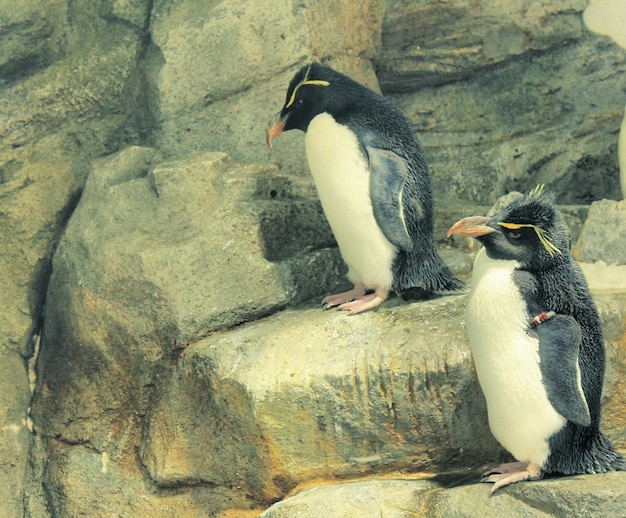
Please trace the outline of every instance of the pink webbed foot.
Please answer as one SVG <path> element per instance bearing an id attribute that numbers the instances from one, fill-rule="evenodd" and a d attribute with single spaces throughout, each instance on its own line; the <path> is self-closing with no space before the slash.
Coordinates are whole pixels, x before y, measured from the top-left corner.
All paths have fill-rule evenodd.
<path id="1" fill-rule="evenodd" d="M 385 290 L 378 289 L 373 293 L 364 295 L 350 302 L 345 303 L 338 306 L 338 309 L 344 311 L 348 311 L 350 315 L 357 314 L 379 306 L 388 296 L 388 292 Z"/>
<path id="2" fill-rule="evenodd" d="M 337 307 L 337 309 L 344 311 L 348 311 L 350 315 L 357 314 L 376 307 L 388 298 L 388 290 L 377 288 L 374 293 L 366 294 L 366 290 L 364 286 L 360 285 L 356 285 L 353 290 L 343 293 L 326 297 L 323 301 L 324 309 L 328 309 L 332 307 Z"/>
<path id="3" fill-rule="evenodd" d="M 332 308 L 354 300 L 365 295 L 366 291 L 365 286 L 358 284 L 360 285 L 355 285 L 353 289 L 348 291 L 328 296 L 323 299 L 322 303 L 323 309 L 330 309 Z"/>
<path id="4" fill-rule="evenodd" d="M 488 471 L 483 474 L 483 482 L 493 482 L 494 485 L 491 491 L 492 494 L 502 487 L 515 483 L 527 480 L 537 480 L 542 478 L 542 469 L 537 465 L 532 463 L 520 462 L 504 463 Z"/>

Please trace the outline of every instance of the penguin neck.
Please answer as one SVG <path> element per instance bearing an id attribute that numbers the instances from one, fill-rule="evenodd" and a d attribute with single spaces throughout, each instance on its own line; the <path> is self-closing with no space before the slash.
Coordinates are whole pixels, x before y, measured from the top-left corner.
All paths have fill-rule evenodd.
<path id="1" fill-rule="evenodd" d="M 486 252 L 486 248 L 482 247 L 477 254 L 474 262 L 472 278 L 472 284 L 475 285 L 481 280 L 488 271 L 495 269 L 500 270 L 512 271 L 520 269 L 521 265 L 518 261 L 514 260 L 495 259 L 490 257 Z"/>

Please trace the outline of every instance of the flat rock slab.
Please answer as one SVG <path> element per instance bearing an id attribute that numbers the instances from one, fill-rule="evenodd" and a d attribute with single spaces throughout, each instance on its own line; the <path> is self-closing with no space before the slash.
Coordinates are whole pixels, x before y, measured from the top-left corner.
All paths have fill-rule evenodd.
<path id="1" fill-rule="evenodd" d="M 471 484 L 445 489 L 434 480 L 374 480 L 323 485 L 303 490 L 269 508 L 259 518 L 356 518 L 382 516 L 386 518 L 408 518 L 426 515 L 433 518 L 466 518 L 492 516 L 499 517 L 520 518 L 564 516 L 589 517 L 603 516 L 608 517 L 623 516 L 626 508 L 626 472 L 590 475 L 539 481 L 512 485 L 490 497 L 491 484 Z"/>
<path id="2" fill-rule="evenodd" d="M 151 414 L 142 456 L 152 478 L 161 486 L 174 486 L 186 483 L 238 484 L 262 499 L 271 499 L 301 483 L 319 478 L 332 479 L 393 472 L 442 471 L 464 467 L 479 467 L 507 458 L 489 431 L 484 401 L 475 377 L 464 325 L 465 295 L 456 295 L 410 304 L 395 298 L 377 310 L 353 317 L 339 311 L 314 308 L 283 311 L 267 319 L 214 334 L 188 347 L 179 359 L 170 383 L 166 383 Z M 619 340 L 623 333 L 621 305 L 615 298 L 604 297 L 598 302 L 608 333 L 610 362 L 604 391 L 616 416 L 624 403 L 617 380 L 624 364 Z M 603 426 L 611 438 L 621 438 L 607 418 Z"/>

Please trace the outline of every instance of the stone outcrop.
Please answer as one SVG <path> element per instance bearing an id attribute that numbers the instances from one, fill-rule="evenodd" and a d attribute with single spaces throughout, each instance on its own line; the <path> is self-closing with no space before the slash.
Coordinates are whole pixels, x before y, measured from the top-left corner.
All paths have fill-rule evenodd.
<path id="1" fill-rule="evenodd" d="M 31 454 L 36 450 L 27 412 L 31 395 L 27 361 L 33 355 L 40 331 L 52 256 L 64 227 L 79 197 L 93 158 L 113 152 L 133 141 L 141 140 L 145 130 L 142 93 L 137 87 L 142 81 L 137 65 L 144 46 L 142 34 L 148 4 L 137 2 L 127 6 L 126 12 L 114 12 L 92 2 L 79 6 L 63 0 L 46 2 L 24 1 L 0 3 L 0 243 L 0 428 L 0 515 L 23 516 L 25 501 L 32 500 L 32 507 L 40 509 L 28 495 L 36 495 L 38 482 L 30 483 Z"/>
<path id="2" fill-rule="evenodd" d="M 319 298 L 345 282 L 343 266 L 307 174 L 301 133 L 283 134 L 270 152 L 262 139 L 266 122 L 282 105 L 288 81 L 299 66 L 312 59 L 322 60 L 394 99 L 408 114 L 432 166 L 436 205 L 436 232 L 444 258 L 461 276 L 470 277 L 471 257 L 461 241 L 450 247 L 441 240 L 448 225 L 463 215 L 485 213 L 499 195 L 545 183 L 564 206 L 580 259 L 623 264 L 623 241 L 598 238 L 598 229 L 621 217 L 616 136 L 623 118 L 626 53 L 609 38 L 588 32 L 582 21 L 585 0 L 546 3 L 460 0 L 444 3 L 372 0 L 365 2 L 282 2 L 108 0 L 97 2 L 17 0 L 0 4 L 0 403 L 0 515 L 32 517 L 127 514 L 138 508 L 153 516 L 217 513 L 228 508 L 255 515 L 318 472 L 324 477 L 372 475 L 390 471 L 466 467 L 500 451 L 486 431 L 477 450 L 462 444 L 464 430 L 485 427 L 468 357 L 462 355 L 462 295 L 412 306 L 396 300 L 358 321 L 312 309 Z M 293 422 L 303 442 L 293 442 L 268 414 L 257 414 L 260 387 L 246 385 L 228 352 L 215 344 L 230 344 L 250 373 L 260 375 L 247 339 L 271 357 L 269 339 L 285 341 L 291 336 L 316 336 L 315 371 L 308 380 L 320 395 L 305 398 L 315 415 L 297 409 L 298 395 L 305 383 L 296 373 L 286 381 L 293 400 L 276 394 L 278 409 Z M 613 439 L 624 448 L 623 381 L 614 379 L 624 364 L 621 312 L 623 272 L 599 263 L 584 266 L 606 281 L 595 290 L 611 346 L 604 419 Z M 426 378 L 442 409 L 423 403 L 427 424 L 409 429 L 421 413 L 400 388 L 411 380 L 416 399 Z M 322 367 L 347 369 L 340 351 L 356 353 L 355 375 L 323 379 Z M 416 349 L 372 342 L 374 335 L 395 341 L 399 321 Z M 353 332 L 376 353 L 364 358 L 350 339 Z M 319 452 L 327 463 L 316 467 L 304 453 Z M 456 390 L 477 410 L 469 420 Z M 222 446 L 194 434 L 206 426 Z M 426 337 L 414 322 L 438 322 Z M 226 443 L 231 431 L 242 430 L 239 442 Z M 374 401 L 369 418 L 359 397 Z M 580 229 L 592 202 L 587 229 Z M 310 321 L 323 329 L 297 327 Z M 446 341 L 441 351 L 430 338 Z M 295 354 L 287 364 L 300 368 Z M 446 379 L 445 368 L 459 377 Z M 343 339 L 343 349 L 329 345 Z"/>
<path id="3" fill-rule="evenodd" d="M 592 203 L 586 221 L 583 234 L 573 250 L 574 256 L 582 262 L 591 263 L 598 261 L 602 261 L 607 264 L 626 265 L 626 200 L 619 201 L 604 200 Z"/>
<path id="4" fill-rule="evenodd" d="M 194 509 L 214 516 L 228 508 L 262 510 L 298 486 L 320 479 L 333 480 L 393 473 L 440 472 L 479 466 L 507 458 L 488 430 L 484 401 L 473 373 L 463 322 L 465 295 L 450 295 L 412 305 L 396 298 L 377 311 L 351 318 L 340 312 L 312 308 L 310 301 L 337 287 L 343 269 L 318 203 L 300 179 L 279 173 L 273 166 L 243 166 L 216 152 L 182 160 L 164 161 L 154 149 L 135 147 L 95 162 L 81 198 L 55 254 L 48 295 L 32 417 L 48 459 L 42 476 L 52 514 L 74 516 L 92 507 L 119 514 L 145 500 L 156 517 L 191 504 L 181 497 L 161 508 L 159 499 L 173 490 L 197 500 Z M 604 430 L 618 444 L 625 444 L 623 379 L 626 368 L 623 334 L 625 294 L 603 295 L 597 299 L 606 334 L 610 359 L 606 377 Z M 446 257 L 468 256 L 467 251 L 441 248 Z M 80 484 L 79 477 L 98 480 L 97 486 Z M 374 491 L 385 491 L 384 480 Z M 399 505 L 390 491 L 388 500 Z"/>
<path id="5" fill-rule="evenodd" d="M 323 1 L 303 2 L 290 0 L 278 6 L 228 0 L 214 3 L 185 0 L 174 4 L 167 2 L 154 2 L 150 30 L 159 53 L 158 69 L 151 73 L 159 100 L 159 119 L 155 137 L 157 146 L 166 153 L 179 155 L 202 150 L 225 150 L 236 159 L 249 162 L 269 161 L 276 162 L 291 172 L 302 174 L 305 170 L 304 150 L 299 137 L 293 134 L 281 137 L 281 145 L 270 152 L 265 144 L 264 132 L 267 121 L 283 106 L 288 83 L 298 67 L 314 58 L 326 58 L 334 66 L 378 90 L 378 85 L 371 62 L 380 46 L 380 38 L 385 2 L 381 0 L 367 0 L 360 3 Z"/>
<path id="6" fill-rule="evenodd" d="M 557 516 L 574 516 L 589 518 L 597 516 L 620 516 L 626 504 L 626 494 L 623 489 L 626 481 L 626 475 L 622 473 L 574 477 L 567 480 L 547 480 L 525 485 L 512 486 L 505 492 L 490 497 L 490 485 L 471 484 L 479 475 L 475 474 L 438 477 L 428 480 L 394 479 L 378 481 L 347 482 L 305 489 L 261 514 L 259 518 L 283 518 L 320 516 L 342 518 L 355 518 L 369 516 L 383 516 L 393 518 L 409 518 L 420 515 L 436 518 L 444 518 L 492 516 L 505 516 L 513 518 L 545 518 Z"/>
<path id="7" fill-rule="evenodd" d="M 603 198 L 621 200 L 616 133 L 622 120 L 624 100 L 621 86 L 626 69 L 625 51 L 610 41 L 590 34 L 579 13 L 585 8 L 587 1 L 547 3 L 519 2 L 514 6 L 507 2 L 491 1 L 477 3 L 463 0 L 435 6 L 428 2 L 394 2 L 387 11 L 383 26 L 382 49 L 375 62 L 382 91 L 388 93 L 408 115 L 430 161 L 435 193 L 444 193 L 480 203 L 491 203 L 496 197 L 513 190 L 525 192 L 538 183 L 544 183 L 557 194 L 558 202 L 564 204 L 586 204 Z"/>

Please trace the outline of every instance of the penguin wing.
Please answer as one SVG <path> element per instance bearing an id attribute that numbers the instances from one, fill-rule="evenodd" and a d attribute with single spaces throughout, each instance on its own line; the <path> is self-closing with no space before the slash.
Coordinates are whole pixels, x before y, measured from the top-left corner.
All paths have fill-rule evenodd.
<path id="1" fill-rule="evenodd" d="M 582 339 L 581 328 L 573 317 L 565 315 L 558 315 L 540 324 L 535 328 L 539 341 L 540 369 L 549 400 L 557 412 L 568 420 L 580 425 L 587 426 L 591 421 L 589 410 L 582 388 L 580 370 L 578 362 L 578 354 Z"/>
<path id="2" fill-rule="evenodd" d="M 403 250 L 408 251 L 413 248 L 413 242 L 408 232 L 404 217 L 402 196 L 404 187 L 409 173 L 407 165 L 401 157 L 392 151 L 373 147 L 365 146 L 369 160 L 370 176 L 370 195 L 375 219 L 384 234 L 391 243 Z"/>

